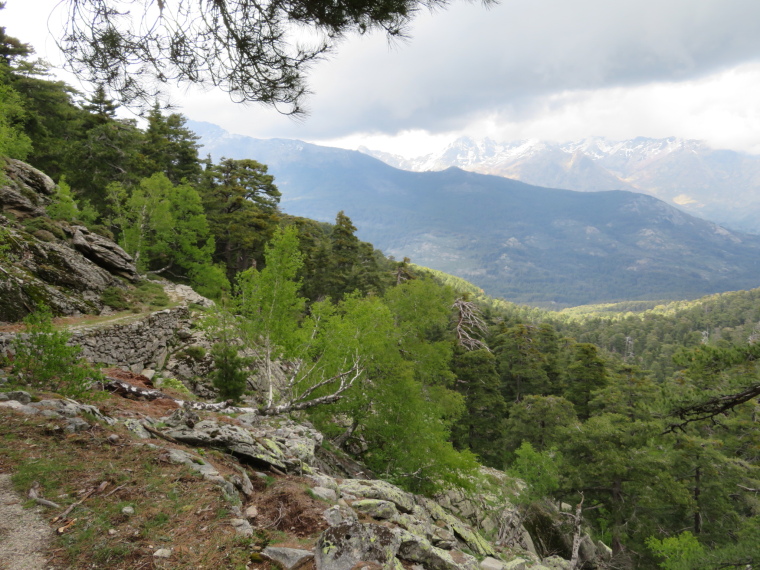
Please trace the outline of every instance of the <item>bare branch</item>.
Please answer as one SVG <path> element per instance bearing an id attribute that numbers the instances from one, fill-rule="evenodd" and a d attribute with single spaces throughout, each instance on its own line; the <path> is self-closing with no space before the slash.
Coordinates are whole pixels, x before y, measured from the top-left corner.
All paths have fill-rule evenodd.
<path id="1" fill-rule="evenodd" d="M 451 308 L 456 312 L 457 322 L 455 326 L 455 333 L 457 337 L 457 343 L 465 349 L 470 350 L 484 349 L 491 352 L 486 343 L 479 339 L 473 337 L 474 333 L 487 333 L 487 327 L 482 319 L 480 315 L 480 310 L 476 303 L 469 301 L 462 297 L 456 299 Z"/>
<path id="2" fill-rule="evenodd" d="M 674 432 L 679 429 L 683 430 L 690 423 L 709 419 L 713 419 L 721 415 L 725 415 L 736 407 L 753 399 L 760 396 L 760 384 L 755 384 L 735 393 L 716 396 L 702 402 L 674 409 L 670 414 L 681 419 L 682 421 L 669 425 L 664 433 Z"/>

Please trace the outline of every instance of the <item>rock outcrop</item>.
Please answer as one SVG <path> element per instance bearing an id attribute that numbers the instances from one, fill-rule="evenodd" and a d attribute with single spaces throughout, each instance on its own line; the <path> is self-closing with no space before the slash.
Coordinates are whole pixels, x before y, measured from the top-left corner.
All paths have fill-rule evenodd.
<path id="1" fill-rule="evenodd" d="M 58 315 L 71 315 L 99 312 L 103 307 L 100 295 L 107 287 L 122 287 L 119 277 L 135 281 L 139 278 L 131 257 L 110 239 L 93 233 L 81 226 L 70 226 L 65 222 L 57 222 L 47 217 L 46 208 L 55 192 L 55 184 L 47 175 L 20 161 L 9 159 L 5 165 L 5 176 L 0 183 L 0 237 L 4 252 L 0 258 L 0 321 L 13 322 L 20 320 L 41 303 L 47 305 Z"/>
<path id="2" fill-rule="evenodd" d="M 55 184 L 52 179 L 40 171 L 25 163 L 14 159 L 7 159 L 4 169 L 9 182 L 0 185 L 0 205 L 3 211 L 8 212 L 21 219 L 46 215 L 44 206 L 50 202 L 50 197 L 55 193 Z"/>
<path id="3" fill-rule="evenodd" d="M 82 255 L 96 264 L 114 274 L 135 282 L 139 280 L 139 276 L 136 271 L 133 258 L 119 246 L 112 241 L 97 234 L 91 232 L 83 226 L 71 226 L 68 231 L 72 234 L 71 243 Z"/>

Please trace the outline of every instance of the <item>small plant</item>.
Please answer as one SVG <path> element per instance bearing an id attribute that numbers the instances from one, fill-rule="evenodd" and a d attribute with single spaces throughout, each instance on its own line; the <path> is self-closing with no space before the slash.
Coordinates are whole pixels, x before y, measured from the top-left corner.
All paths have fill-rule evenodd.
<path id="1" fill-rule="evenodd" d="M 12 245 L 14 240 L 9 230 L 3 227 L 0 227 L 0 262 L 10 262 L 16 260 L 12 253 Z"/>
<path id="2" fill-rule="evenodd" d="M 67 345 L 70 335 L 66 332 L 53 330 L 52 313 L 47 306 L 38 306 L 37 310 L 26 317 L 23 322 L 26 326 L 27 334 L 17 336 L 13 343 L 15 354 L 13 369 L 18 379 L 26 384 L 40 389 L 58 392 L 71 397 L 81 397 L 89 388 L 93 381 L 100 380 L 102 375 L 81 358 L 81 347 Z"/>
<path id="3" fill-rule="evenodd" d="M 30 218 L 24 221 L 23 224 L 26 230 L 30 233 L 34 233 L 41 230 L 47 231 L 58 239 L 65 239 L 66 235 L 60 225 L 47 217 L 40 216 L 35 218 Z"/>
<path id="4" fill-rule="evenodd" d="M 168 377 L 170 378 L 163 378 L 158 385 L 162 388 L 167 388 L 182 394 L 186 396 L 191 396 L 192 392 L 179 380 L 174 378 Z"/>
<path id="5" fill-rule="evenodd" d="M 184 355 L 191 359 L 196 360 L 202 360 L 206 355 L 206 350 L 204 347 L 197 345 L 193 345 L 184 349 Z"/>
<path id="6" fill-rule="evenodd" d="M 151 281 L 145 280 L 137 286 L 134 295 L 136 300 L 151 307 L 165 307 L 170 303 L 170 299 L 166 294 L 161 284 Z"/>
<path id="7" fill-rule="evenodd" d="M 234 345 L 223 343 L 216 343 L 212 349 L 212 353 L 216 370 L 213 377 L 213 384 L 219 391 L 221 399 L 230 399 L 234 401 L 239 400 L 245 390 L 248 376 L 244 368 L 247 366 L 247 359 L 238 356 L 238 348 Z"/>
<path id="8" fill-rule="evenodd" d="M 129 308 L 133 305 L 130 302 L 129 296 L 124 289 L 117 287 L 108 287 L 101 293 L 101 301 L 106 305 L 118 310 L 124 310 Z"/>

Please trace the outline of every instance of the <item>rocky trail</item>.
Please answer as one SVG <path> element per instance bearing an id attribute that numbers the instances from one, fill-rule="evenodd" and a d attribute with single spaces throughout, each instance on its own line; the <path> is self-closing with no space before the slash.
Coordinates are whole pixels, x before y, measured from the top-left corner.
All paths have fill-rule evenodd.
<path id="1" fill-rule="evenodd" d="M 49 556 L 48 552 L 53 534 L 53 530 L 41 514 L 42 506 L 31 509 L 24 508 L 23 504 L 25 499 L 18 495 L 14 490 L 11 483 L 11 475 L 7 473 L 0 473 L 0 570 L 39 570 L 55 568 L 48 563 Z"/>

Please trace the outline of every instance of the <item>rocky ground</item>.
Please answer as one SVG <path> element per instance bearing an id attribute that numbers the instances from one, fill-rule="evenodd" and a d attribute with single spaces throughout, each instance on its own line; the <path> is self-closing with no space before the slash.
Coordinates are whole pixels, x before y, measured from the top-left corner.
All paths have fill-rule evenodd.
<path id="1" fill-rule="evenodd" d="M 46 526 L 58 529 L 47 550 L 31 540 L 32 525 L 23 523 L 26 550 L 47 560 L 44 565 L 9 567 L 112 568 L 311 568 L 335 570 L 365 568 L 466 570 L 511 568 L 569 568 L 569 562 L 555 556 L 540 558 L 529 534 L 519 527 L 518 540 L 510 547 L 497 547 L 484 537 L 495 537 L 501 527 L 517 520 L 506 498 L 493 492 L 510 486 L 494 472 L 490 474 L 491 487 L 471 496 L 455 489 L 434 499 L 410 494 L 391 484 L 358 472 L 355 462 L 340 460 L 324 446 L 323 437 L 306 422 L 244 414 L 195 411 L 178 405 L 178 393 L 147 402 L 104 393 L 96 406 L 78 403 L 49 394 L 32 395 L 19 390 L 0 393 L 0 472 L 12 475 L 18 493 L 36 487 L 38 500 L 30 500 L 27 506 L 43 510 Z M 152 388 L 149 378 L 114 370 L 112 375 L 143 390 Z M 598 567 L 599 547 L 586 538 L 583 555 L 590 567 Z M 19 499 L 12 499 L 13 508 L 20 509 Z"/>

